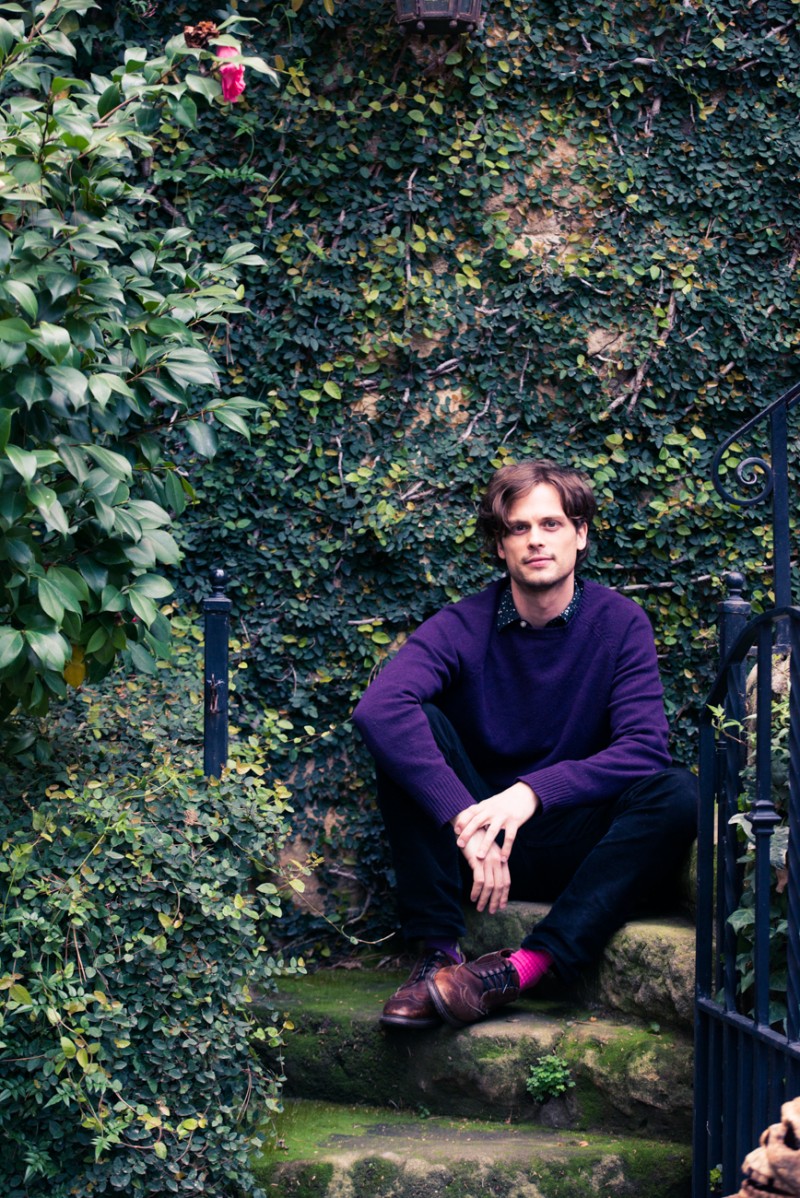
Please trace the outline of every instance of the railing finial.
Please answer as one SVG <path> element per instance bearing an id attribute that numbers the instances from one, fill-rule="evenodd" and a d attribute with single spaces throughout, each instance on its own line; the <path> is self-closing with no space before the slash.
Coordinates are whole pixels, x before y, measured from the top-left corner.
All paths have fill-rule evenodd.
<path id="1" fill-rule="evenodd" d="M 225 597 L 226 587 L 228 580 L 228 575 L 224 568 L 218 566 L 210 568 L 209 575 L 209 579 L 212 589 L 212 598 L 218 598 Z"/>

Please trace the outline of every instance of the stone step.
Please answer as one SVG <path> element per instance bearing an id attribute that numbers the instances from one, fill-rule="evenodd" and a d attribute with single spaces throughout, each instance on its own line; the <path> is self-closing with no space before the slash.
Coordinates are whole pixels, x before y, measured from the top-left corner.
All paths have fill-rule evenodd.
<path id="1" fill-rule="evenodd" d="M 292 1102 L 278 1119 L 277 1138 L 255 1163 L 255 1172 L 266 1193 L 281 1198 L 444 1198 L 634 1198 L 690 1198 L 690 1154 L 682 1144 L 551 1130 L 538 1127 L 494 1124 L 463 1119 L 445 1119 L 418 1114 L 416 1118 L 384 1108 L 334 1106 L 318 1102 Z"/>
<path id="2" fill-rule="evenodd" d="M 631 921 L 611 939 L 599 964 L 574 986 L 568 989 L 547 983 L 542 990 L 545 995 L 587 1003 L 597 1003 L 611 1010 L 632 1015 L 647 1023 L 656 1022 L 692 1031 L 695 978 L 695 928 L 687 917 L 672 916 Z M 506 946 L 518 947 L 524 937 L 549 909 L 547 905 L 528 903 L 510 903 L 504 911 L 491 916 L 471 910 L 467 914 L 468 931 L 463 946 L 470 959 Z"/>
<path id="3" fill-rule="evenodd" d="M 295 1026 L 286 1036 L 283 1058 L 286 1096 L 352 1104 L 359 1103 L 414 1111 L 422 1107 L 433 1113 L 601 1132 L 615 1131 L 648 1137 L 662 1136 L 688 1143 L 691 1128 L 692 1046 L 686 1031 L 654 1020 L 647 1023 L 589 1003 L 542 998 L 536 991 L 478 1024 L 456 1031 L 444 1026 L 427 1031 L 385 1030 L 377 1022 L 384 1000 L 406 976 L 407 971 L 329 969 L 283 982 L 280 995 L 256 1007 L 256 1014 L 270 1026 L 285 1013 Z M 526 1089 L 531 1067 L 554 1051 L 567 1062 L 574 1085 L 562 1096 L 535 1104 Z"/>

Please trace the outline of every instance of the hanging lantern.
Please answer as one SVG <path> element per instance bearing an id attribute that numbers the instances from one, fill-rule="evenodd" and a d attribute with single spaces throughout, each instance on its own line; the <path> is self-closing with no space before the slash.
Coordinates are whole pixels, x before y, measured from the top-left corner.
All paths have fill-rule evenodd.
<path id="1" fill-rule="evenodd" d="M 481 0 L 396 0 L 396 12 L 398 25 L 404 33 L 429 33 L 440 34 L 473 32 L 479 23 L 480 18 Z"/>

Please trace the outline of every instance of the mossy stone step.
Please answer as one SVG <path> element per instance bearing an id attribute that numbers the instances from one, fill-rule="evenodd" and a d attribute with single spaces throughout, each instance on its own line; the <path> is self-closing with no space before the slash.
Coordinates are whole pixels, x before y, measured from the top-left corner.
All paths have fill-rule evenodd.
<path id="1" fill-rule="evenodd" d="M 526 996 L 489 1019 L 458 1031 L 443 1026 L 429 1031 L 386 1031 L 377 1022 L 384 1001 L 406 974 L 386 971 L 324 970 L 302 979 L 287 979 L 278 998 L 255 1010 L 270 1025 L 275 1007 L 285 1012 L 296 1028 L 286 1034 L 283 1063 L 286 1096 L 386 1106 L 413 1111 L 422 1106 L 434 1113 L 606 1132 L 610 1130 L 689 1141 L 692 1106 L 692 1051 L 690 1039 L 679 1030 L 622 1019 L 610 1012 Z M 574 1087 L 564 1096 L 536 1105 L 525 1089 L 532 1065 L 554 1051 L 568 1062 Z"/>
<path id="2" fill-rule="evenodd" d="M 676 916 L 632 920 L 612 937 L 599 964 L 570 990 L 548 984 L 543 992 L 583 1003 L 595 1002 L 611 1010 L 633 1015 L 646 1023 L 657 1022 L 682 1028 L 691 1034 L 694 1020 L 693 1004 L 695 981 L 695 927 L 686 917 Z M 470 958 L 507 946 L 517 947 L 528 932 L 549 910 L 548 905 L 514 902 L 495 915 L 479 914 L 473 908 L 467 912 L 467 935 L 462 944 Z"/>
<path id="3" fill-rule="evenodd" d="M 255 1172 L 266 1193 L 286 1198 L 443 1198 L 629 1198 L 688 1198 L 690 1191 L 689 1150 L 673 1143 L 482 1123 L 461 1118 L 418 1117 L 414 1119 L 391 1110 L 288 1102 L 285 1115 L 278 1117 L 277 1138 L 255 1163 Z"/>

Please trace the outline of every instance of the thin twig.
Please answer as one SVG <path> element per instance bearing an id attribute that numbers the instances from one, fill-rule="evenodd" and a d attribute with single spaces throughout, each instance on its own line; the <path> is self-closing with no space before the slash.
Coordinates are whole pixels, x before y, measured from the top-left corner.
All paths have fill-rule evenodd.
<path id="1" fill-rule="evenodd" d="M 467 440 L 471 435 L 476 423 L 488 410 L 491 404 L 494 392 L 490 392 L 487 397 L 486 401 L 482 408 L 472 419 L 463 433 L 458 439 L 459 444 Z"/>

